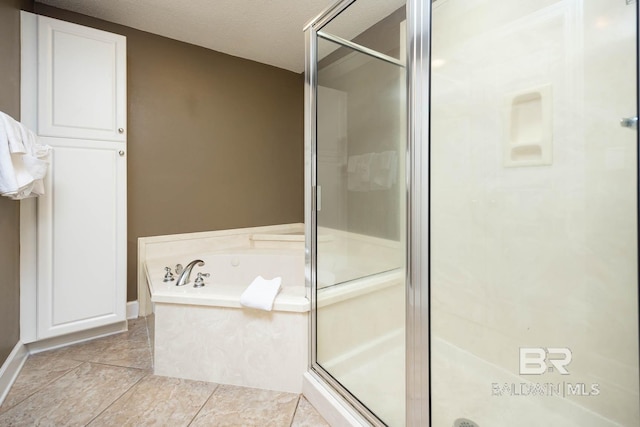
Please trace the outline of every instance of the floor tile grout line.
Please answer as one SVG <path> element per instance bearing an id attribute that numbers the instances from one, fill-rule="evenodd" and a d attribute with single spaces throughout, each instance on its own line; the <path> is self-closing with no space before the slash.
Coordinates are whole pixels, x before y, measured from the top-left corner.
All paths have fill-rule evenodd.
<path id="1" fill-rule="evenodd" d="M 70 360 L 82 363 L 92 363 L 110 366 L 127 368 L 145 370 L 149 368 L 126 365 L 118 365 L 113 362 L 105 361 L 97 361 L 93 359 L 89 358 L 72 357 L 64 356 L 57 356 L 62 359 Z M 43 354 L 42 352 L 38 354 Z"/>
<path id="2" fill-rule="evenodd" d="M 88 422 L 85 426 L 87 426 L 92 423 L 110 408 L 123 398 L 127 393 L 135 387 L 146 378 L 154 374 L 152 370 L 146 373 L 119 396 L 99 413 Z M 148 369 L 135 367 L 114 365 L 108 363 L 100 362 L 87 362 L 90 363 L 106 366 L 113 367 L 121 367 L 127 369 L 134 369 L 144 371 Z M 149 335 L 145 317 L 145 330 L 147 337 L 147 349 L 149 349 Z"/>
<path id="3" fill-rule="evenodd" d="M 0 416 L 15 407 L 19 405 L 46 387 L 52 384 L 57 381 L 70 372 L 82 366 L 82 365 L 87 362 L 83 362 L 71 359 L 65 359 L 67 360 L 71 360 L 80 364 L 65 371 L 58 376 L 54 378 L 50 381 L 44 384 L 22 399 L 18 402 L 0 412 Z"/>
<path id="4" fill-rule="evenodd" d="M 198 410 L 191 419 L 187 425 L 187 427 L 191 426 L 199 414 L 206 405 L 211 399 L 218 389 L 220 385 L 221 384 L 216 384 L 215 388 L 214 388 L 209 396 L 204 402 Z"/>
<path id="5" fill-rule="evenodd" d="M 95 361 L 83 361 L 83 363 L 87 363 L 104 366 L 127 369 L 133 369 L 141 371 L 149 371 L 149 373 L 152 373 L 152 370 L 148 368 L 138 367 L 134 366 L 118 365 L 112 363 Z"/>
<path id="6" fill-rule="evenodd" d="M 97 361 L 91 358 L 74 356 L 54 356 L 61 359 L 65 359 L 83 363 L 96 363 L 106 365 L 128 367 L 136 369 L 147 369 L 133 366 L 121 365 L 117 365 L 112 362 L 106 361 Z M 41 352 L 40 354 L 45 354 L 45 352 Z M 150 352 L 148 356 L 151 356 Z M 147 350 L 148 352 L 148 347 Z"/>
<path id="7" fill-rule="evenodd" d="M 6 410 L 19 411 L 13 409 L 17 406 L 24 407 L 26 400 L 30 399 L 36 394 L 44 392 L 54 384 L 74 372 L 91 366 L 112 368 L 115 370 L 126 370 L 133 374 L 135 370 L 141 376 L 136 380 L 126 389 L 104 403 L 105 407 L 101 410 L 96 408 L 95 415 L 91 412 L 87 414 L 88 420 L 83 423 L 84 426 L 95 425 L 102 416 L 109 410 L 114 410 L 119 401 L 121 404 L 125 396 L 141 384 L 144 380 L 154 376 L 153 369 L 122 365 L 115 365 L 107 361 L 79 360 L 79 359 L 62 356 L 53 356 L 57 359 L 77 362 L 77 366 L 65 370 L 59 375 L 42 385 L 32 392 L 27 388 L 29 395 L 16 404 Z M 201 395 L 203 402 L 199 407 L 196 407 L 192 417 L 189 418 L 188 412 L 180 421 L 188 426 L 192 426 L 199 417 L 200 413 L 207 419 L 207 411 L 202 412 L 207 405 L 217 406 L 218 401 L 214 400 L 226 391 L 223 384 L 213 382 L 209 382 L 213 387 L 208 395 Z M 284 417 L 282 425 L 291 427 L 295 424 L 297 412 L 301 409 L 301 404 L 304 397 L 300 392 L 289 402 L 295 403 L 289 407 L 288 413 L 289 423 Z M 152 353 L 150 346 L 149 332 L 147 328 L 147 349 L 152 357 Z M 287 411 L 281 414 L 287 417 Z M 137 342 L 140 337 L 135 337 Z M 132 338 L 129 337 L 124 340 Z"/>
<path id="8" fill-rule="evenodd" d="M 0 417 L 4 415 L 8 412 L 20 406 L 29 399 L 37 394 L 41 392 L 48 386 L 56 382 L 64 377 L 68 375 L 72 372 L 79 369 L 88 362 L 83 362 L 74 368 L 69 370 L 62 375 L 57 378 L 53 381 L 47 383 L 47 385 L 42 387 L 35 392 L 31 394 L 26 398 L 19 403 L 13 406 L 6 411 L 2 412 L 0 415 Z"/>
<path id="9" fill-rule="evenodd" d="M 294 421 L 296 417 L 297 411 L 299 407 L 301 399 L 302 394 L 298 394 L 298 397 L 296 403 L 295 408 L 291 417 L 291 420 L 289 424 L 289 427 L 292 427 Z"/>
<path id="10" fill-rule="evenodd" d="M 41 385 L 19 401 L 0 412 L 0 417 L 8 412 L 12 411 L 21 406 L 32 397 L 44 391 L 53 384 L 75 371 L 82 368 L 85 365 L 97 365 L 110 367 L 114 368 L 131 369 L 144 372 L 140 379 L 133 384 L 113 401 L 102 411 L 90 420 L 89 423 L 92 422 L 117 401 L 133 387 L 143 379 L 153 373 L 147 368 L 117 365 L 106 362 L 99 362 L 92 360 L 88 360 L 71 356 L 53 354 L 57 349 L 52 349 L 49 357 L 56 359 L 69 361 L 77 363 L 77 366 L 65 370 L 59 375 L 44 384 Z M 149 338 L 148 330 L 145 328 L 147 338 L 145 346 L 150 357 Z M 28 355 L 28 357 L 39 355 L 44 355 L 50 351 L 44 351 Z M 131 338 L 126 336 L 125 341 Z M 71 347 L 67 345 L 65 348 Z M 101 339 L 91 341 L 98 341 Z M 146 318 L 145 325 L 146 327 Z"/>
<path id="11" fill-rule="evenodd" d="M 90 425 L 92 423 L 106 411 L 119 401 L 126 394 L 137 385 L 145 378 L 146 378 L 150 375 L 149 374 L 145 374 L 147 375 L 144 375 L 128 388 L 119 396 L 115 399 L 101 411 L 85 424 L 85 427 Z"/>

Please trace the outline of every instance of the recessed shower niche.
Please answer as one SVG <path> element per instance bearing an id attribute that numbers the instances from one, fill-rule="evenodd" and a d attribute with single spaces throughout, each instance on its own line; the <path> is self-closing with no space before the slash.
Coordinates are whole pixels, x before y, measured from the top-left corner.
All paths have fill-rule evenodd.
<path id="1" fill-rule="evenodd" d="M 552 164 L 552 139 L 551 100 L 552 94 L 551 85 L 546 85 L 510 94 L 505 101 L 505 113 L 504 167 L 510 167 L 548 165 Z"/>

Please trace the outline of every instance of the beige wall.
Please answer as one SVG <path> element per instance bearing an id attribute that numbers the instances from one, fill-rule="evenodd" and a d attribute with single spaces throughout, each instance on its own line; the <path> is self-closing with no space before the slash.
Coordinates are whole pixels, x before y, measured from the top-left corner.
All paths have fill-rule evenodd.
<path id="1" fill-rule="evenodd" d="M 128 300 L 136 300 L 137 237 L 296 222 L 303 222 L 303 77 L 298 74 L 59 9 L 37 4 L 36 13 L 97 28 L 127 36 L 128 90 Z"/>
<path id="2" fill-rule="evenodd" d="M 0 196 L 0 366 L 4 361 L 19 339 L 20 332 L 19 325 L 20 316 L 19 309 L 19 203 Z M 20 29 L 19 24 L 20 16 L 19 11 L 21 6 L 27 8 L 28 2 L 17 0 L 0 0 L 0 110 L 19 120 L 20 110 Z"/>

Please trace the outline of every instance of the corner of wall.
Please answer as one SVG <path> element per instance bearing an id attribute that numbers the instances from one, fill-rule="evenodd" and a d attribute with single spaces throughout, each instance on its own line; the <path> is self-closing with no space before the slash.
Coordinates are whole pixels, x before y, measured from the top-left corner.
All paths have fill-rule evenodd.
<path id="1" fill-rule="evenodd" d="M 7 361 L 13 350 L 19 342 L 20 332 L 20 304 L 19 300 L 20 288 L 20 247 L 19 243 L 20 211 L 19 202 L 0 197 L 0 233 L 3 237 L 0 241 L 0 269 L 3 273 L 0 283 L 0 363 Z M 0 55 L 0 75 L 4 76 L 0 82 L 0 110 L 17 119 L 20 117 L 20 9 L 32 7 L 34 1 L 9 0 L 0 2 Z"/>

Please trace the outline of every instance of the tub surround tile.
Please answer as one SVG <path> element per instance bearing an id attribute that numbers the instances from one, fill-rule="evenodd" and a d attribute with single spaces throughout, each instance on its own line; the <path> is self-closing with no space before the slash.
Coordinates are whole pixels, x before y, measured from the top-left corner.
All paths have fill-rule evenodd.
<path id="1" fill-rule="evenodd" d="M 220 385 L 193 421 L 192 426 L 257 426 L 290 427 L 299 398 L 299 394 L 254 389 L 228 385 Z"/>
<path id="2" fill-rule="evenodd" d="M 155 344 L 155 313 L 154 315 L 153 313 L 146 317 L 146 320 L 147 329 L 148 337 L 149 347 L 153 360 L 153 351 Z"/>
<path id="3" fill-rule="evenodd" d="M 91 427 L 102 426 L 141 426 L 160 425 L 185 426 L 189 424 L 217 387 L 217 384 L 148 375 L 133 387 L 90 424 Z"/>
<path id="4" fill-rule="evenodd" d="M 304 396 L 301 396 L 294 417 L 291 427 L 331 427 L 308 401 Z"/>
<path id="5" fill-rule="evenodd" d="M 84 363 L 48 385 L 7 411 L 0 415 L 0 425 L 22 426 L 45 425 L 85 425 L 110 405 L 143 377 L 145 373 L 138 369 L 134 369 L 88 363 Z"/>
<path id="6" fill-rule="evenodd" d="M 301 393 L 302 377 L 307 368 L 308 358 L 308 313 L 271 312 L 249 309 L 238 309 L 218 308 L 172 304 L 156 304 L 155 322 L 154 373 L 158 375 L 288 392 Z"/>
<path id="7" fill-rule="evenodd" d="M 141 239 L 139 243 L 141 258 L 139 277 L 148 284 L 138 293 L 144 300 L 149 293 L 155 310 L 153 357 L 154 374 L 164 376 L 295 393 L 300 393 L 302 388 L 302 375 L 308 368 L 308 324 L 309 301 L 306 296 L 303 247 L 290 248 L 285 244 L 302 243 L 304 231 L 302 223 L 279 226 L 259 227 L 210 233 L 197 233 Z M 273 312 L 263 312 L 242 307 L 239 302 L 241 294 L 258 275 L 268 278 L 282 276 L 282 288 L 274 302 Z M 186 264 L 185 259 L 202 259 L 205 264 L 198 270 L 212 274 L 203 287 L 196 289 L 190 286 L 179 287 L 163 281 L 164 269 L 177 263 Z M 267 248 L 256 248 L 254 242 L 286 243 Z"/>
<path id="8" fill-rule="evenodd" d="M 48 384 L 63 376 L 63 375 L 82 364 L 82 362 L 53 356 L 47 353 L 43 353 L 29 356 L 19 375 L 5 399 L 0 409 L 0 414 L 18 404 Z"/>

